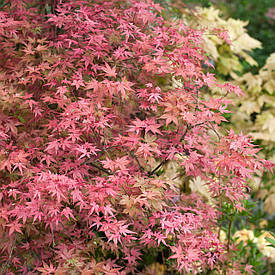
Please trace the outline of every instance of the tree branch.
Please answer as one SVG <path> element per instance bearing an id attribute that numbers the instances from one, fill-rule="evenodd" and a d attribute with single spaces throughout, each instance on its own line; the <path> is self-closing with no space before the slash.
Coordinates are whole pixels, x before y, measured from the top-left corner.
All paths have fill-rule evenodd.
<path id="1" fill-rule="evenodd" d="M 203 123 L 199 123 L 192 126 L 191 125 L 187 125 L 187 126 L 181 138 L 180 137 L 180 141 L 181 143 L 184 139 L 188 131 L 195 127 L 199 126 L 204 124 L 206 122 L 201 122 Z M 168 162 L 168 159 L 164 159 L 161 163 L 150 172 L 148 174 L 149 177 L 156 173 L 159 168 Z M 187 153 L 187 152 L 190 153 L 187 150 L 186 155 Z"/>
<path id="2" fill-rule="evenodd" d="M 94 168 L 98 168 L 97 169 L 102 171 L 109 175 L 113 175 L 113 173 L 108 170 L 104 168 L 100 165 L 96 164 L 95 163 L 91 161 L 88 161 L 83 164 L 85 164 L 93 166 Z"/>

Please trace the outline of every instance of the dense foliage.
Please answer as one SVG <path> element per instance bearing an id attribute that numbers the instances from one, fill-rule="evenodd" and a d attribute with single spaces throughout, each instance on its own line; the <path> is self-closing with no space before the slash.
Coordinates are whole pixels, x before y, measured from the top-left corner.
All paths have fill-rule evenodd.
<path id="1" fill-rule="evenodd" d="M 263 43 L 263 47 L 259 48 L 252 52 L 252 56 L 256 59 L 261 68 L 263 66 L 267 57 L 275 51 L 274 39 L 275 31 L 274 24 L 275 26 L 275 8 L 273 0 L 264 0 L 260 1 L 256 0 L 189 0 L 185 1 L 179 0 L 159 0 L 162 2 L 176 3 L 179 5 L 185 4 L 189 7 L 192 7 L 198 5 L 205 7 L 209 7 L 213 5 L 219 8 L 219 9 L 225 18 L 230 18 L 244 21 L 245 22 L 249 22 L 247 29 L 249 35 L 255 38 Z M 254 66 L 253 71 L 255 71 L 258 69 Z M 252 68 L 246 67 L 247 70 L 251 70 Z"/>
<path id="2" fill-rule="evenodd" d="M 209 33 L 204 36 L 204 40 L 203 47 L 206 51 L 217 69 L 217 76 L 222 80 L 227 79 L 241 87 L 245 95 L 244 97 L 237 97 L 231 94 L 230 98 L 234 101 L 235 105 L 230 107 L 232 113 L 226 117 L 230 118 L 230 122 L 223 126 L 232 127 L 237 131 L 241 131 L 249 134 L 256 139 L 257 144 L 263 149 L 260 154 L 265 158 L 272 160 L 274 163 L 275 158 L 274 133 L 275 135 L 274 121 L 274 97 L 275 87 L 274 76 L 275 65 L 274 53 L 267 58 L 266 63 L 262 68 L 257 69 L 258 73 L 256 75 L 253 67 L 258 65 L 251 57 L 251 50 L 256 47 L 261 47 L 261 43 L 247 34 L 246 27 L 248 23 L 243 21 L 230 18 L 225 19 L 223 13 L 219 10 L 212 6 L 205 8 L 197 7 L 191 10 L 182 5 L 177 7 L 187 24 L 197 28 L 224 28 L 228 30 L 228 36 L 232 42 L 229 45 L 217 37 Z M 254 175 L 249 184 L 252 189 L 251 196 L 245 204 L 246 211 L 242 213 L 235 213 L 231 209 L 227 209 L 226 221 L 222 222 L 222 227 L 227 233 L 227 238 L 229 237 L 228 230 L 232 232 L 234 242 L 239 246 L 235 253 L 237 258 L 241 258 L 248 263 L 252 265 L 256 274 L 273 274 L 275 266 L 275 248 L 269 246 L 270 242 L 264 236 L 270 236 L 275 227 L 275 186 L 275 177 L 270 173 L 259 173 Z M 212 96 L 221 96 L 221 92 L 215 88 L 210 91 Z M 205 190 L 197 190 L 201 193 L 205 194 Z M 263 41 L 263 48 L 265 48 L 265 41 Z M 257 61 L 259 57 L 254 55 Z M 207 96 L 207 91 L 203 94 Z M 246 73 L 249 67 L 249 73 Z"/>
<path id="3" fill-rule="evenodd" d="M 74 1 L 24 1 L 14 0 L 2 5 L 0 31 L 1 61 L 0 166 L 1 179 L 0 240 L 2 271 L 8 274 L 35 272 L 62 274 L 66 272 L 88 274 L 119 274 L 136 273 L 145 268 L 148 254 L 158 250 L 170 270 L 195 272 L 210 269 L 242 270 L 238 262 L 231 263 L 224 253 L 230 249 L 230 242 L 225 246 L 218 238 L 217 220 L 223 207 L 231 207 L 236 211 L 242 210 L 243 199 L 247 197 L 247 181 L 256 171 L 271 167 L 271 163 L 257 157 L 258 150 L 247 136 L 237 134 L 232 130 L 223 136 L 220 126 L 230 101 L 225 97 L 204 99 L 200 91 L 216 87 L 230 93 L 243 94 L 239 88 L 229 83 L 219 83 L 211 73 L 205 73 L 204 68 L 213 66 L 202 48 L 203 31 L 192 29 L 180 21 L 166 21 L 161 14 L 161 7 L 151 1 Z M 176 180 L 179 176 L 182 180 L 202 178 L 210 191 L 211 205 L 195 194 L 189 194 Z M 176 173 L 169 180 L 162 172 L 169 164 L 174 165 Z M 226 38 L 225 33 L 212 29 L 213 33 Z M 249 271 L 250 266 L 244 266 L 245 271 Z"/>

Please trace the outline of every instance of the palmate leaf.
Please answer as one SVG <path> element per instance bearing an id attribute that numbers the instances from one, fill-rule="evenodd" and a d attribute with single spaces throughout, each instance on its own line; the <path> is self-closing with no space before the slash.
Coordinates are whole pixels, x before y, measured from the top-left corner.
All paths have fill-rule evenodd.
<path id="1" fill-rule="evenodd" d="M 229 201 L 231 208 L 229 218 L 241 210 L 246 193 L 247 178 L 255 172 L 272 165 L 256 156 L 257 150 L 248 136 L 234 134 L 233 130 L 223 136 L 220 126 L 229 103 L 228 99 L 222 98 L 203 99 L 204 90 L 215 88 L 240 95 L 240 88 L 229 83 L 223 84 L 216 80 L 214 74 L 204 73 L 203 64 L 211 65 L 201 48 L 203 40 L 201 28 L 195 30 L 180 22 L 170 22 L 160 16 L 161 7 L 150 0 L 111 0 L 59 1 L 54 13 L 41 18 L 41 12 L 45 7 L 30 6 L 31 0 L 26 1 L 14 0 L 5 12 L 0 12 L 0 61 L 2 69 L 0 73 L 0 158 L 0 224 L 1 245 L 0 264 L 8 258 L 19 259 L 20 265 L 13 260 L 4 272 L 8 274 L 28 265 L 28 270 L 42 268 L 48 273 L 57 268 L 71 268 L 68 272 L 72 274 L 82 268 L 69 260 L 76 259 L 93 273 L 116 274 L 136 274 L 139 269 L 146 269 L 146 262 L 140 262 L 145 253 L 155 251 L 166 251 L 167 264 L 177 271 L 182 269 L 193 274 L 202 269 L 213 269 L 223 264 L 224 247 L 218 239 L 216 222 L 220 215 L 216 208 L 194 194 L 181 190 L 174 181 L 183 177 L 185 182 L 191 178 L 200 177 L 210 189 L 213 203 Z M 166 173 L 171 162 L 175 164 L 175 173 Z M 26 262 L 24 251 L 36 260 Z M 39 28 L 42 32 L 30 32 Z M 166 81 L 159 83 L 160 76 Z M 43 255 L 40 260 L 35 255 Z"/>

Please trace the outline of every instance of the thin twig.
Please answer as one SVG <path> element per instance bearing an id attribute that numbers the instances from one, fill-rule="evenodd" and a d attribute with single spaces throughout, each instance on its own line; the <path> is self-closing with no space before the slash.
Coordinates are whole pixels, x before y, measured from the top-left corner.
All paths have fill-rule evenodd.
<path id="1" fill-rule="evenodd" d="M 12 254 L 15 246 L 16 240 L 17 239 L 15 239 L 10 252 L 9 255 L 8 259 L 4 265 L 3 265 L 1 269 L 0 274 L 4 274 L 4 271 L 9 267 L 11 259 Z"/>
<path id="2" fill-rule="evenodd" d="M 167 162 L 168 162 L 168 159 L 163 160 L 157 167 L 155 167 L 150 173 L 149 171 L 148 176 L 150 176 L 154 174 L 155 174 L 156 171 Z"/>
<path id="3" fill-rule="evenodd" d="M 210 126 L 211 125 L 210 129 L 214 131 L 217 136 L 220 142 L 220 135 L 219 134 L 214 127 L 211 121 L 209 121 Z"/>
<path id="4" fill-rule="evenodd" d="M 192 129 L 192 126 L 191 125 L 187 125 L 186 129 L 185 130 L 185 131 L 180 139 L 180 141 L 181 143 L 184 139 L 188 131 L 188 130 Z"/>
<path id="5" fill-rule="evenodd" d="M 113 175 L 113 173 L 99 165 L 94 163 L 95 162 L 89 161 L 88 161 L 83 164 L 87 164 L 90 165 L 108 174 L 109 175 Z"/>
<path id="6" fill-rule="evenodd" d="M 140 172 L 142 172 L 143 173 L 145 169 L 144 168 L 140 163 L 138 159 L 134 154 L 133 156 L 133 152 L 129 151 L 131 152 L 128 152 L 129 155 L 133 158 L 134 158 L 138 165 Z"/>
<path id="7" fill-rule="evenodd" d="M 180 137 L 180 141 L 181 143 L 184 139 L 188 131 L 191 130 L 191 129 L 201 125 L 205 123 L 206 122 L 201 122 L 203 123 L 199 123 L 192 126 L 191 125 L 187 125 L 185 130 L 181 138 Z M 156 172 L 158 169 L 169 161 L 168 159 L 164 159 L 161 163 L 150 172 L 148 174 L 149 177 L 156 173 Z"/>
<path id="8" fill-rule="evenodd" d="M 227 251 L 229 252 L 230 247 L 231 233 L 232 220 L 230 220 L 229 225 L 228 234 L 227 239 L 228 237 L 227 246 Z"/>

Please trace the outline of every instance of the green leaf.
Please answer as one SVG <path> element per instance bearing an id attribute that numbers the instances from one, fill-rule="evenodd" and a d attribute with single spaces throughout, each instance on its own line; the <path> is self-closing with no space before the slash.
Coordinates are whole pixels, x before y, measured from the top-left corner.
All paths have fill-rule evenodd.
<path id="1" fill-rule="evenodd" d="M 275 247 L 275 239 L 269 238 L 270 237 L 265 237 L 265 239 L 269 242 L 270 242 L 272 247 Z M 271 234 L 274 235 L 274 234 L 275 233 Z"/>
<path id="2" fill-rule="evenodd" d="M 18 118 L 22 123 L 26 123 L 25 119 L 21 116 L 19 114 Z"/>

